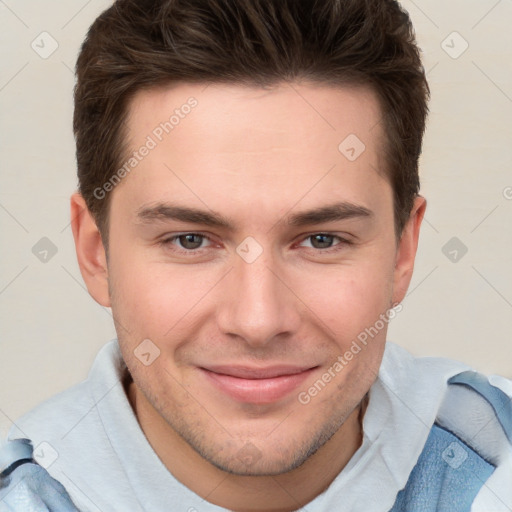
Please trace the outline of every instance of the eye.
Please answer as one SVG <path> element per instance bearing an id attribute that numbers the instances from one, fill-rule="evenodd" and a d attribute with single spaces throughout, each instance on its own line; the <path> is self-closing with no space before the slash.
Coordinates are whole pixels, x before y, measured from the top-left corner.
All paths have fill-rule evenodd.
<path id="1" fill-rule="evenodd" d="M 335 248 L 340 245 L 350 244 L 350 242 L 338 236 L 324 233 L 318 233 L 313 235 L 308 236 L 300 245 L 302 246 L 311 247 L 314 249 L 328 249 Z M 310 242 L 308 246 L 307 242 Z"/>
<path id="2" fill-rule="evenodd" d="M 328 248 L 332 246 L 334 241 L 334 236 L 325 234 L 318 234 L 311 236 L 307 239 L 311 240 L 311 243 L 313 247 L 319 249 Z"/>
<path id="3" fill-rule="evenodd" d="M 199 235 L 194 233 L 191 233 L 178 236 L 177 239 L 183 248 L 193 250 L 201 247 L 202 243 L 205 239 L 202 235 Z"/>
<path id="4" fill-rule="evenodd" d="M 211 243 L 210 239 L 204 235 L 197 233 L 185 233 L 183 234 L 175 235 L 162 241 L 162 245 L 173 245 L 177 246 L 177 250 L 183 249 L 190 252 L 198 249 L 206 247 L 202 244 L 205 242 Z"/>

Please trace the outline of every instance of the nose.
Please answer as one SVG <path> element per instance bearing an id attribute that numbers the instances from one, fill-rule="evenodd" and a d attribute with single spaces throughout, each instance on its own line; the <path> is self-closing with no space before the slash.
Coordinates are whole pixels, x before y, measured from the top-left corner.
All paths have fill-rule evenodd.
<path id="1" fill-rule="evenodd" d="M 297 332 L 300 321 L 300 302 L 294 294 L 283 273 L 270 259 L 263 254 L 255 261 L 248 263 L 236 255 L 233 269 L 226 278 L 217 310 L 217 320 L 219 328 L 223 333 L 243 339 L 249 345 L 255 348 L 264 346 L 272 342 L 278 336 L 291 335 Z"/>

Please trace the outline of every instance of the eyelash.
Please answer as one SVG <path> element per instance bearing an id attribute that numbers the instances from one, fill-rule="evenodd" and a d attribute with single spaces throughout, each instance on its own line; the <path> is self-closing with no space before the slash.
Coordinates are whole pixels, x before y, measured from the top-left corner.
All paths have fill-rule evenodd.
<path id="1" fill-rule="evenodd" d="M 160 243 L 161 246 L 167 247 L 174 244 L 172 243 L 180 238 L 180 237 L 190 235 L 194 235 L 202 237 L 213 243 L 213 240 L 207 235 L 203 233 L 197 232 L 184 232 L 170 237 L 162 240 Z M 192 249 L 185 249 L 173 248 L 172 250 L 180 254 L 192 255 L 197 254 L 202 250 L 206 248 Z"/>
<path id="2" fill-rule="evenodd" d="M 318 232 L 309 235 L 301 239 L 301 243 L 318 235 L 328 236 L 338 240 L 338 243 L 331 247 L 323 249 L 319 248 L 310 247 L 308 248 L 326 254 L 339 251 L 345 246 L 353 245 L 353 242 L 339 236 L 323 232 Z M 211 238 L 211 237 L 206 234 L 198 232 L 183 232 L 164 239 L 159 242 L 159 246 L 168 247 L 171 245 L 181 237 L 188 235 L 194 235 L 202 237 L 212 243 L 216 243 Z M 189 256 L 197 255 L 203 250 L 208 248 L 186 249 L 180 249 L 175 247 L 172 250 L 177 253 Z"/>

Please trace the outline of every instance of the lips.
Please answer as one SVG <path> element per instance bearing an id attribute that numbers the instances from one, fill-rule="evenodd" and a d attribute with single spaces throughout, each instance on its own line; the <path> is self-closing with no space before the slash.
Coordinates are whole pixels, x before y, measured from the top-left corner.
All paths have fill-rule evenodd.
<path id="1" fill-rule="evenodd" d="M 310 369 L 312 367 L 302 367 L 282 365 L 263 368 L 254 368 L 243 366 L 230 366 L 227 365 L 223 366 L 214 366 L 206 368 L 209 371 L 219 374 L 226 375 L 243 379 L 265 379 L 283 376 L 298 374 Z"/>
<path id="2" fill-rule="evenodd" d="M 258 368 L 243 366 L 215 366 L 201 369 L 204 375 L 215 388 L 238 401 L 248 403 L 261 404 L 272 403 L 284 398 L 288 395 L 309 377 L 316 367 L 302 367 L 282 365 L 263 368 Z"/>

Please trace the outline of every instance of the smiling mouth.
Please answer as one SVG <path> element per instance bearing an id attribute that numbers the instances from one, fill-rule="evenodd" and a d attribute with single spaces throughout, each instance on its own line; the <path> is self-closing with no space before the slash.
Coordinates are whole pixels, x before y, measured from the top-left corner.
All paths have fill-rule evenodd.
<path id="1" fill-rule="evenodd" d="M 317 367 L 305 367 L 279 366 L 264 368 L 258 368 L 223 366 L 224 367 L 199 368 L 211 384 L 224 393 L 237 401 L 256 404 L 269 404 L 280 400 L 288 395 L 308 378 Z"/>

